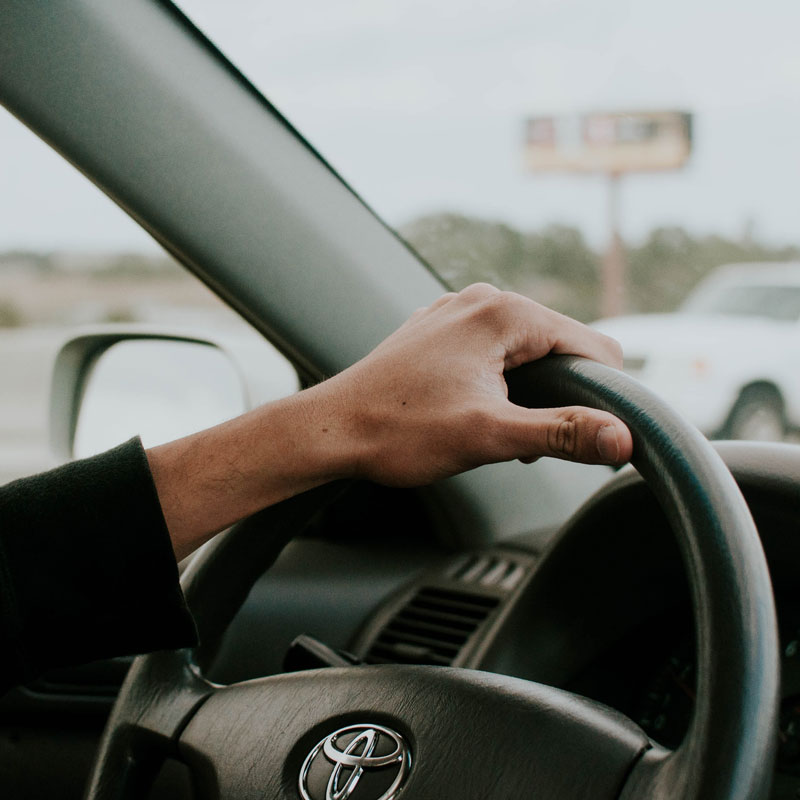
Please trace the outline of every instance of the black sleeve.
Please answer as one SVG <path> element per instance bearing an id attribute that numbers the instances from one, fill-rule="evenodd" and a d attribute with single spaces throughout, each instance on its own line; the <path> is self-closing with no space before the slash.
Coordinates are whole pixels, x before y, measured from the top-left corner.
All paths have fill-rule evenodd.
<path id="1" fill-rule="evenodd" d="M 8 484 L 0 489 L 0 693 L 15 684 L 27 682 L 48 669 L 108 657 L 193 645 L 196 641 L 195 627 L 180 590 L 177 567 L 153 480 L 141 443 L 136 438 L 106 453 Z"/>

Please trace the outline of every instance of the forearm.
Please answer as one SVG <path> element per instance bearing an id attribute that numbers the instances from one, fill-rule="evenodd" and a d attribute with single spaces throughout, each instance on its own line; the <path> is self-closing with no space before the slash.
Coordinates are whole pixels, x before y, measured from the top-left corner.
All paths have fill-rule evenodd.
<path id="1" fill-rule="evenodd" d="M 352 474 L 357 456 L 355 449 L 356 438 L 343 429 L 346 417 L 333 413 L 331 395 L 318 386 L 258 408 L 240 417 L 199 433 L 148 450 L 147 455 L 177 559 L 183 558 L 216 533 L 261 509 L 326 482 Z"/>

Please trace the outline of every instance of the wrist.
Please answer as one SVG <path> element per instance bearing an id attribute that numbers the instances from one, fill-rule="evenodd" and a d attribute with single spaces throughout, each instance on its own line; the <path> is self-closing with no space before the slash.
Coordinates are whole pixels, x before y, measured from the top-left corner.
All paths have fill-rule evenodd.
<path id="1" fill-rule="evenodd" d="M 177 558 L 182 558 L 217 532 L 265 507 L 330 481 L 355 475 L 358 458 L 354 438 L 348 430 L 347 416 L 338 413 L 337 393 L 324 384 L 260 407 L 242 416 L 196 434 L 148 450 L 147 455 Z"/>
<path id="2" fill-rule="evenodd" d="M 337 376 L 285 399 L 286 407 L 280 411 L 286 414 L 283 424 L 295 427 L 289 445 L 295 455 L 295 477 L 301 480 L 310 481 L 317 485 L 334 480 L 358 477 L 367 451 L 368 438 L 361 432 L 358 403 L 347 399 L 342 392 L 346 385 L 339 381 Z"/>

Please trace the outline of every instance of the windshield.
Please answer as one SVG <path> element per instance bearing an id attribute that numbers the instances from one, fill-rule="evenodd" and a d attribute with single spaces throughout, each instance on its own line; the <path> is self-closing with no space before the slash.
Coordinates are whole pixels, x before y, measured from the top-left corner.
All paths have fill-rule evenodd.
<path id="1" fill-rule="evenodd" d="M 758 267 L 800 260 L 795 191 L 800 179 L 800 66 L 795 32 L 800 28 L 800 4 L 793 0 L 743 4 L 720 0 L 662 2 L 621 0 L 500 0 L 494 3 L 344 0 L 336 3 L 265 4 L 256 0 L 182 0 L 183 10 L 293 123 L 354 188 L 455 289 L 481 279 L 521 293 L 603 329 L 622 342 L 631 371 L 712 437 L 792 439 L 800 426 L 800 389 L 785 369 L 800 344 L 794 336 L 760 333 L 743 322 L 740 342 L 681 322 L 682 337 L 695 345 L 670 353 L 662 318 L 682 308 L 696 286 L 728 265 L 746 263 Z M 797 319 L 798 289 L 756 285 L 752 278 L 706 299 L 704 309 L 729 322 L 736 317 Z"/>
<path id="2" fill-rule="evenodd" d="M 257 0 L 178 0 L 184 11 L 294 124 L 379 214 L 401 233 L 456 287 L 481 278 L 533 295 L 587 321 L 604 315 L 602 284 L 614 226 L 624 258 L 613 313 L 674 310 L 703 277 L 727 262 L 789 260 L 800 255 L 795 208 L 800 162 L 798 152 L 800 67 L 795 32 L 800 24 L 800 5 L 791 0 L 746 4 L 717 0 L 664 2 L 619 0 L 504 0 L 486 5 L 457 0 L 384 2 L 311 0 L 302 4 L 265 4 Z M 604 143 L 617 145 L 629 158 L 611 163 L 598 157 Z M 547 147 L 558 150 L 561 158 L 546 160 Z"/>
<path id="3" fill-rule="evenodd" d="M 603 0 L 498 0 L 494 3 L 349 0 L 266 3 L 261 0 L 177 0 L 182 11 L 285 116 L 367 203 L 454 289 L 482 280 L 513 290 L 606 331 L 624 345 L 626 368 L 711 437 L 799 439 L 800 389 L 795 374 L 800 338 L 762 319 L 798 319 L 799 289 L 760 285 L 757 271 L 800 263 L 797 188 L 800 183 L 800 49 L 800 3 L 794 0 L 733 3 L 728 0 Z M 3 451 L 25 471 L 41 467 L 47 447 L 48 384 L 54 351 L 75 325 L 171 322 L 194 328 L 234 324 L 212 295 L 169 260 L 144 232 L 7 114 L 0 119 L 4 189 L 0 197 L 0 366 L 20 391 L 3 395 Z M 719 271 L 747 264 L 747 282 L 702 300 L 713 314 L 701 322 L 675 312 L 693 305 L 692 292 Z M 711 329 L 726 322 L 724 335 Z"/>

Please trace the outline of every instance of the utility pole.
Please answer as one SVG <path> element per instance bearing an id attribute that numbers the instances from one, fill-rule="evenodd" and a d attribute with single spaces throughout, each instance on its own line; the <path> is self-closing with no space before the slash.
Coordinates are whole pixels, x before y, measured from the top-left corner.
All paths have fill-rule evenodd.
<path id="1" fill-rule="evenodd" d="M 625 252 L 620 230 L 620 196 L 621 172 L 611 172 L 607 174 L 608 202 L 608 225 L 609 237 L 602 265 L 602 285 L 601 314 L 605 317 L 617 316 L 624 313 L 626 305 L 625 280 Z"/>

